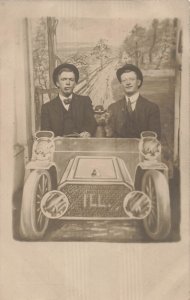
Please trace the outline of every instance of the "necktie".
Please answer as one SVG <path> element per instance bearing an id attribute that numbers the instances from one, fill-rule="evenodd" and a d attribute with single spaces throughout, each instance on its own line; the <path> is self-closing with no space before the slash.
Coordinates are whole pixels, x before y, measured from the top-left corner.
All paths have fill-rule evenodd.
<path id="1" fill-rule="evenodd" d="M 63 100 L 65 105 L 69 105 L 71 103 L 71 99 L 69 98 L 64 98 L 64 100 Z"/>
<path id="2" fill-rule="evenodd" d="M 130 115 L 131 115 L 133 111 L 132 108 L 131 101 L 129 97 L 127 103 L 127 108 Z"/>

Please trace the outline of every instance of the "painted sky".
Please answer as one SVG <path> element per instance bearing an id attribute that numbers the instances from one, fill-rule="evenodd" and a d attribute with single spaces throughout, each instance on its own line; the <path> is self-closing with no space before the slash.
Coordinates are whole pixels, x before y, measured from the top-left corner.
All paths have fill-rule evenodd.
<path id="1" fill-rule="evenodd" d="M 142 21 L 139 23 L 138 20 L 132 19 L 124 19 L 118 18 L 110 19 L 76 18 L 72 18 L 68 19 L 60 19 L 57 28 L 57 41 L 58 45 L 65 42 L 71 42 L 90 43 L 94 44 L 101 38 L 106 39 L 110 45 L 116 46 L 120 46 L 125 38 L 129 33 L 134 25 L 137 23 L 142 26 L 147 26 L 151 20 L 147 21 Z"/>

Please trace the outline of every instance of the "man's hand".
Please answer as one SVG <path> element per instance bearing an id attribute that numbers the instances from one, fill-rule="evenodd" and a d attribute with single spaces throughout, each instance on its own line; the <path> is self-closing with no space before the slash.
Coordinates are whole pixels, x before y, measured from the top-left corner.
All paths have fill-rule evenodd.
<path id="1" fill-rule="evenodd" d="M 91 136 L 92 135 L 88 132 L 85 131 L 80 133 L 80 137 L 85 138 L 90 138 Z"/>

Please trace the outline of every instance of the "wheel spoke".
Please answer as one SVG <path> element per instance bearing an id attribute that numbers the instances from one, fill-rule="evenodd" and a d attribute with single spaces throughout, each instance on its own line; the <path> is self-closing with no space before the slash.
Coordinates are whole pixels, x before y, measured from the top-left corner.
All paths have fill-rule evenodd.
<path id="1" fill-rule="evenodd" d="M 152 201 L 151 204 L 153 212 L 154 211 L 158 210 L 157 209 L 157 206 L 155 202 L 156 201 Z"/>
<path id="2" fill-rule="evenodd" d="M 37 226 L 40 227 L 39 224 L 40 226 L 40 222 L 42 217 L 42 213 L 40 211 L 37 218 Z"/>
<path id="3" fill-rule="evenodd" d="M 147 179 L 146 190 L 147 193 L 151 200 L 151 204 L 152 208 L 150 213 L 147 218 L 147 221 L 148 225 L 152 232 L 156 232 L 157 228 L 157 209 L 156 194 L 154 184 L 150 175 Z"/>
<path id="4" fill-rule="evenodd" d="M 43 174 L 39 181 L 37 194 L 39 198 L 42 198 L 43 194 L 44 195 L 48 188 L 48 181 L 47 177 Z"/>
<path id="5" fill-rule="evenodd" d="M 21 213 L 20 231 L 21 237 L 33 240 L 37 240 L 41 239 L 44 235 L 48 226 L 49 220 L 43 213 L 41 209 L 41 202 L 45 193 L 52 189 L 52 185 L 51 178 L 50 174 L 48 170 L 39 169 L 37 170 L 33 170 L 29 175 L 24 185 L 23 190 Z"/>
<path id="6" fill-rule="evenodd" d="M 156 201 L 157 198 L 156 197 L 155 189 L 152 185 L 152 199 L 155 203 Z"/>
<path id="7" fill-rule="evenodd" d="M 156 210 L 152 209 L 150 214 L 154 217 L 155 220 L 156 218 L 157 213 Z"/>
<path id="8" fill-rule="evenodd" d="M 37 225 L 39 228 L 40 229 L 41 229 L 41 225 L 43 220 L 43 215 L 41 211 L 40 211 L 38 215 L 37 221 Z"/>
<path id="9" fill-rule="evenodd" d="M 147 222 L 150 228 L 152 228 L 152 221 L 150 215 L 147 219 Z"/>
<path id="10" fill-rule="evenodd" d="M 39 181 L 38 190 L 39 191 L 41 196 L 43 195 L 43 190 L 40 182 Z"/>
<path id="11" fill-rule="evenodd" d="M 150 186 L 146 185 L 145 190 L 146 194 L 148 194 L 149 196 L 150 191 L 149 187 Z"/>
<path id="12" fill-rule="evenodd" d="M 149 237 L 155 240 L 161 240 L 166 238 L 170 232 L 171 228 L 171 221 L 170 208 L 165 209 L 166 204 L 170 204 L 169 192 L 167 179 L 163 173 L 158 170 L 147 170 L 144 174 L 142 180 L 142 189 L 149 197 L 151 201 L 151 210 L 147 217 L 143 220 L 145 230 Z"/>
<path id="13" fill-rule="evenodd" d="M 37 193 L 36 196 L 38 198 L 41 200 L 41 195 Z"/>
<path id="14" fill-rule="evenodd" d="M 156 224 L 154 216 L 151 214 L 150 214 L 147 219 L 147 222 L 149 226 L 150 229 L 151 227 L 151 231 L 154 232 L 156 229 Z"/>
<path id="15" fill-rule="evenodd" d="M 152 182 L 151 177 L 148 177 L 147 188 L 148 194 L 151 199 L 152 197 Z"/>
<path id="16" fill-rule="evenodd" d="M 44 175 L 42 175 L 41 179 L 41 183 L 42 195 L 44 194 Z"/>
<path id="17" fill-rule="evenodd" d="M 36 197 L 36 203 L 35 207 L 36 215 L 36 225 L 38 229 L 38 230 L 42 230 L 42 229 L 44 225 L 45 218 L 41 210 L 40 204 L 43 196 L 48 190 L 48 179 L 46 175 L 44 174 L 41 175 L 38 185 Z"/>
<path id="18" fill-rule="evenodd" d="M 42 185 L 43 195 L 45 193 L 47 186 L 47 178 L 43 173 L 42 180 Z"/>
<path id="19" fill-rule="evenodd" d="M 156 218 L 156 214 L 155 213 L 151 213 L 150 218 L 151 218 L 151 222 L 155 228 Z"/>
<path id="20" fill-rule="evenodd" d="M 42 229 L 44 225 L 46 218 L 42 213 L 41 223 L 40 221 L 41 228 L 40 226 L 41 230 Z"/>
<path id="21" fill-rule="evenodd" d="M 149 175 L 148 182 L 148 186 L 150 191 L 151 191 L 152 185 L 152 181 L 150 176 Z"/>

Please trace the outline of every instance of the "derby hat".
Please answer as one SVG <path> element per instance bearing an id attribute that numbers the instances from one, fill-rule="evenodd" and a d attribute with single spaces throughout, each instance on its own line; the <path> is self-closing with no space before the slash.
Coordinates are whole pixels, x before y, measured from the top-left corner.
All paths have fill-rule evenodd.
<path id="1" fill-rule="evenodd" d="M 79 78 L 79 72 L 77 68 L 76 69 L 75 65 L 67 63 L 64 63 L 60 65 L 54 69 L 53 74 L 53 81 L 56 86 L 57 86 L 56 84 L 58 77 L 58 75 L 63 71 L 61 70 L 67 69 L 71 70 L 71 73 L 72 71 L 75 75 L 75 79 L 76 83 L 78 82 Z"/>
<path id="2" fill-rule="evenodd" d="M 117 77 L 120 83 L 121 81 L 121 75 L 127 71 L 132 71 L 136 73 L 137 77 L 141 82 L 139 86 L 139 88 L 140 88 L 143 82 L 143 75 L 140 69 L 136 66 L 132 64 L 125 64 L 123 67 L 119 68 L 116 72 Z"/>

